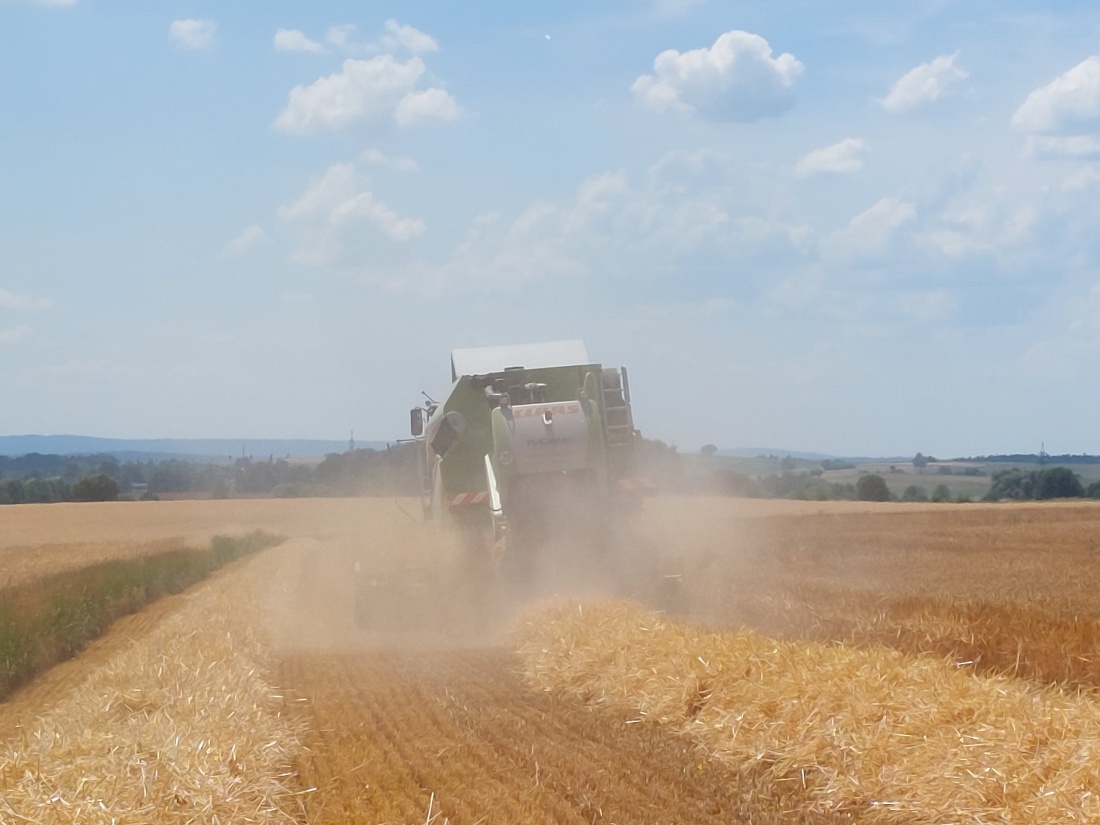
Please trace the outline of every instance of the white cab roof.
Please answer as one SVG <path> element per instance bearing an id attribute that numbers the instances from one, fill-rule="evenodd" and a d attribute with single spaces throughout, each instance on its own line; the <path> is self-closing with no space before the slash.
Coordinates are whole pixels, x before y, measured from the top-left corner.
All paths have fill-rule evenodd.
<path id="1" fill-rule="evenodd" d="M 508 367 L 538 368 L 560 366 L 586 365 L 590 363 L 584 343 L 579 339 L 542 343 L 459 349 L 452 350 L 452 381 L 463 375 L 483 375 L 502 371 Z"/>

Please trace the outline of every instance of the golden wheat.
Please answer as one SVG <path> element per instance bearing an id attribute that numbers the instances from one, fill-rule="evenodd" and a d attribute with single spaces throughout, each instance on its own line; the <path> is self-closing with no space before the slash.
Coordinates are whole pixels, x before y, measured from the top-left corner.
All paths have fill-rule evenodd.
<path id="1" fill-rule="evenodd" d="M 297 747 L 298 731 L 280 712 L 281 698 L 264 677 L 266 649 L 254 626 L 271 559 L 260 555 L 204 584 L 150 632 L 94 669 L 32 727 L 0 749 L 0 821 L 46 823 L 295 822 L 299 810 L 288 766 Z"/>
<path id="2" fill-rule="evenodd" d="M 526 677 L 535 689 L 575 696 L 592 704 L 635 711 L 639 720 L 663 724 L 691 737 L 710 754 L 743 772 L 760 771 L 768 787 L 799 794 L 807 810 L 851 814 L 862 821 L 880 823 L 1048 823 L 1100 821 L 1100 707 L 1089 698 L 1036 687 L 1012 678 L 978 676 L 950 662 L 888 650 L 776 640 L 750 631 L 713 633 L 677 624 L 627 603 L 559 604 L 532 615 L 519 636 Z M 761 804 L 775 804 L 762 794 Z"/>

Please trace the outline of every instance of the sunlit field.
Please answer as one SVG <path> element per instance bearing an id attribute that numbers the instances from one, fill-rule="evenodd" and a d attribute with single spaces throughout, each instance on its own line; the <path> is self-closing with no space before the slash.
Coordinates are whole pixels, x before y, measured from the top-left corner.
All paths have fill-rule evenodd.
<path id="1" fill-rule="evenodd" d="M 930 505 L 655 497 L 620 525 L 593 565 L 571 548 L 551 548 L 535 579 L 518 585 L 491 564 L 472 570 L 446 534 L 417 520 L 414 502 L 374 499 L 169 502 L 11 507 L 0 510 L 0 579 L 9 588 L 56 570 L 262 529 L 286 541 L 232 564 L 195 588 L 123 620 L 76 659 L 46 672 L 0 708 L 0 821 L 75 821 L 452 822 L 712 821 L 929 823 L 1086 821 L 1096 816 L 1085 754 L 1100 743 L 1097 664 L 1100 507 L 1090 503 Z M 200 715 L 186 697 L 204 697 Z"/>

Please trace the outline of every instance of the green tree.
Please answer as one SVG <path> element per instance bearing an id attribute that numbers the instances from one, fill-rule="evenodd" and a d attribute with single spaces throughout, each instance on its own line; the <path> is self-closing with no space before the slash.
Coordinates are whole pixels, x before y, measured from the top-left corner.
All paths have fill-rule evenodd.
<path id="1" fill-rule="evenodd" d="M 985 497 L 986 500 L 995 501 L 1004 499 L 1019 500 L 1033 500 L 1037 474 L 1033 472 L 1026 472 L 1018 468 L 1011 468 L 995 472 L 992 476 L 992 485 Z"/>
<path id="2" fill-rule="evenodd" d="M 856 484 L 856 497 L 862 501 L 888 501 L 890 497 L 889 489 L 883 477 L 875 474 L 866 474 L 859 477 Z"/>
<path id="3" fill-rule="evenodd" d="M 912 464 L 918 471 L 922 471 L 929 464 L 929 458 L 925 456 L 919 451 L 912 460 Z"/>
<path id="4" fill-rule="evenodd" d="M 904 491 L 902 497 L 902 501 L 913 502 L 924 502 L 928 501 L 928 495 L 927 490 L 923 486 L 914 484 L 907 487 Z"/>
<path id="5" fill-rule="evenodd" d="M 1043 470 L 1038 474 L 1035 492 L 1035 498 L 1040 499 L 1069 498 L 1084 497 L 1085 491 L 1078 476 L 1067 467 L 1053 467 Z"/>
<path id="6" fill-rule="evenodd" d="M 947 485 L 941 483 L 935 487 L 931 495 L 931 501 L 939 503 L 951 501 L 951 492 Z"/>
<path id="7" fill-rule="evenodd" d="M 74 500 L 87 502 L 100 501 L 116 501 L 120 492 L 119 483 L 106 474 L 97 474 L 99 475 L 86 476 L 76 481 L 71 488 L 71 495 Z"/>

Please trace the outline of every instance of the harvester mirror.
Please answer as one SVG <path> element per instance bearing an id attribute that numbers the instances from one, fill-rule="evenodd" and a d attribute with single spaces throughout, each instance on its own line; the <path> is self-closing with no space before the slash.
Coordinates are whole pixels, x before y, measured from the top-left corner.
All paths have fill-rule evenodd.
<path id="1" fill-rule="evenodd" d="M 415 407 L 410 410 L 410 426 L 411 434 L 415 437 L 423 436 L 424 428 L 424 410 L 419 407 Z"/>

